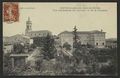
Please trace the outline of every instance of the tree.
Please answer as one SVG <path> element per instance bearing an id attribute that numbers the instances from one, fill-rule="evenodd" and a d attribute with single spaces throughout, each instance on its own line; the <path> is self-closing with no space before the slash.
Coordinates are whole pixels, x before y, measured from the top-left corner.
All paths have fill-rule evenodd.
<path id="1" fill-rule="evenodd" d="M 95 60 L 92 59 L 96 58 L 88 52 L 91 50 L 86 47 L 87 46 L 82 46 L 80 40 L 79 42 L 79 38 L 77 34 L 77 30 L 76 26 L 74 27 L 73 36 L 74 34 L 73 38 L 74 42 L 73 44 L 74 52 L 73 50 L 73 55 L 75 59 L 74 68 L 75 66 L 74 71 L 76 71 L 76 73 L 88 73 L 90 72 L 87 72 L 88 70 L 87 68 L 84 69 L 87 69 L 87 71 L 85 72 L 78 72 L 81 71 L 81 68 L 79 68 L 79 65 L 81 65 L 81 61 L 83 60 L 83 64 L 88 65 L 86 66 L 90 65 L 89 66 L 91 65 L 96 66 L 95 64 L 96 64 Z M 93 68 L 89 70 L 93 70 L 94 70 Z M 95 71 L 92 73 L 97 72 Z M 92 65 L 92 63 L 93 63 L 93 64 Z"/>
<path id="2" fill-rule="evenodd" d="M 35 44 L 31 44 L 30 48 L 35 49 L 36 47 L 36 45 Z"/>
<path id="3" fill-rule="evenodd" d="M 102 66 L 100 70 L 100 73 L 103 74 L 111 75 L 115 75 L 117 71 L 116 70 L 115 66 L 113 65 L 109 65 L 111 66 Z"/>
<path id="4" fill-rule="evenodd" d="M 24 51 L 24 46 L 20 44 L 16 43 L 18 44 L 14 44 L 13 47 L 14 53 L 23 53 Z"/>
<path id="5" fill-rule="evenodd" d="M 3 74 L 5 75 L 9 75 L 11 73 L 12 69 L 12 67 L 10 55 L 12 53 L 5 53 L 7 54 L 3 54 Z"/>
<path id="6" fill-rule="evenodd" d="M 43 50 L 42 54 L 44 55 L 44 58 L 48 60 L 54 58 L 54 57 L 56 50 L 54 44 L 54 39 L 52 37 L 52 35 L 51 37 L 48 33 L 46 37 L 45 37 L 42 50 Z"/>
<path id="7" fill-rule="evenodd" d="M 44 42 L 45 38 L 46 37 L 34 37 L 33 39 L 33 43 L 35 46 L 36 48 L 36 46 L 41 47 L 43 47 Z"/>
<path id="8" fill-rule="evenodd" d="M 81 55 L 81 51 L 80 48 L 81 50 L 81 45 L 80 40 L 78 43 L 78 38 L 79 40 L 77 33 L 77 29 L 75 25 L 73 33 L 74 37 L 73 35 L 73 42 L 74 40 L 73 45 L 74 50 L 73 55 L 76 60 L 77 65 L 78 64 L 80 60 L 82 53 Z"/>
<path id="9" fill-rule="evenodd" d="M 87 45 L 87 48 L 95 48 L 93 46 L 87 43 L 86 47 Z"/>
<path id="10" fill-rule="evenodd" d="M 73 33 L 73 48 L 77 48 L 78 38 L 79 40 L 77 33 L 77 29 L 75 25 Z"/>

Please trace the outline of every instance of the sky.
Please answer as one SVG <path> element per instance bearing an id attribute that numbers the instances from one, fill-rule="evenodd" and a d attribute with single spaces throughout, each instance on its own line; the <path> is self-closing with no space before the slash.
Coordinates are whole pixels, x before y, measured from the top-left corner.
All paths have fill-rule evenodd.
<path id="1" fill-rule="evenodd" d="M 70 2 L 72 3 L 54 3 L 56 2 L 52 3 L 53 2 L 49 3 L 45 2 L 35 3 L 19 2 L 19 21 L 17 22 L 10 23 L 10 24 L 6 22 L 3 22 L 3 36 L 10 36 L 18 34 L 25 34 L 26 22 L 28 20 L 28 16 L 32 22 L 32 29 L 33 31 L 44 30 L 48 30 L 52 32 L 52 33 L 56 35 L 59 34 L 59 33 L 67 30 L 68 31 L 73 31 L 73 27 L 76 26 L 79 32 L 80 31 L 85 31 L 100 30 L 102 29 L 105 33 L 106 31 L 106 38 L 117 38 L 117 3 L 113 2 L 99 3 L 92 3 L 83 2 L 85 3 L 80 2 L 74 3 Z"/>

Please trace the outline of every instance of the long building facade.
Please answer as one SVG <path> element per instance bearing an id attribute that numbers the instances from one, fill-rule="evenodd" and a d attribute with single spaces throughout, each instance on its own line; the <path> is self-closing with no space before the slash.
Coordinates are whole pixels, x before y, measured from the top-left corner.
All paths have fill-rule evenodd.
<path id="1" fill-rule="evenodd" d="M 101 29 L 101 31 L 95 30 L 93 31 L 78 31 L 77 34 L 79 38 L 79 40 L 81 43 L 81 45 L 87 45 L 88 44 L 93 46 L 97 48 L 104 48 L 106 43 L 105 40 L 105 31 L 104 33 Z M 69 31 L 65 31 L 63 32 L 62 32 L 59 34 L 58 35 L 60 39 L 60 43 L 62 47 L 63 45 L 63 44 L 67 42 L 68 43 L 73 47 L 73 35 L 74 37 L 73 32 Z"/>

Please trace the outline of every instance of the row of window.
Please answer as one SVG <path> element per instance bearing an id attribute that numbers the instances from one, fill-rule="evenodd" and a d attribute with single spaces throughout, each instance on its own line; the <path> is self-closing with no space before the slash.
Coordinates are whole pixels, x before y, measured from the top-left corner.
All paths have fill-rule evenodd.
<path id="1" fill-rule="evenodd" d="M 100 43 L 96 43 L 97 47 L 99 44 Z M 104 43 L 101 44 L 104 45 Z"/>
<path id="2" fill-rule="evenodd" d="M 43 35 L 43 36 L 47 34 L 45 33 L 42 34 L 40 33 L 38 34 L 29 34 L 32 36 L 38 36 L 39 34 L 39 36 Z"/>

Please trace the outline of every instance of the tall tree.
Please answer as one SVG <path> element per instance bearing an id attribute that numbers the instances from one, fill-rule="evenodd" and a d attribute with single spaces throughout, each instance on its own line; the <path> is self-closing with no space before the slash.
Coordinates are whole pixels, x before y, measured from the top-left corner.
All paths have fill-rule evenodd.
<path id="1" fill-rule="evenodd" d="M 48 60 L 54 58 L 54 57 L 56 50 L 54 44 L 54 38 L 48 34 L 47 35 L 46 37 L 45 37 L 42 50 L 43 50 L 42 54 L 44 55 L 44 58 Z"/>
<path id="2" fill-rule="evenodd" d="M 76 26 L 72 29 L 74 29 L 73 34 L 73 48 L 80 48 L 81 44 L 81 42 L 79 40 L 78 33 L 77 35 L 77 30 Z"/>
<path id="3" fill-rule="evenodd" d="M 77 37 L 78 39 L 77 33 L 77 29 L 75 25 L 73 33 L 73 46 L 75 49 L 77 42 Z"/>
<path id="4" fill-rule="evenodd" d="M 78 37 L 77 30 L 76 26 L 72 29 L 74 29 L 73 32 L 73 47 L 74 51 L 73 49 L 73 55 L 76 61 L 75 66 L 76 67 L 80 61 L 81 54 L 80 47 L 79 49 L 80 45 L 78 41 Z"/>

